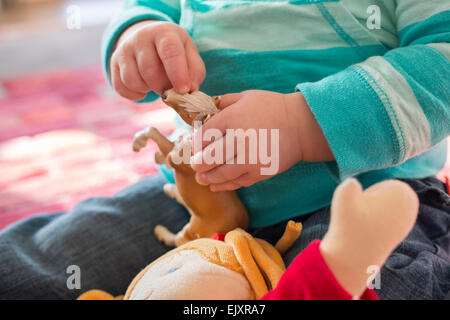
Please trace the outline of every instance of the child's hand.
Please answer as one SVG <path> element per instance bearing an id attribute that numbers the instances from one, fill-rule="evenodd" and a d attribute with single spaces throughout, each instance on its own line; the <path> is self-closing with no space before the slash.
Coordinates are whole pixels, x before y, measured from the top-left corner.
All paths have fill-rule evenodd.
<path id="1" fill-rule="evenodd" d="M 220 108 L 225 109 L 206 122 L 201 129 L 203 134 L 209 129 L 214 128 L 219 129 L 224 136 L 225 140 L 219 140 L 212 142 L 202 141 L 203 152 L 198 152 L 191 160 L 192 167 L 197 172 L 196 178 L 199 183 L 210 186 L 212 191 L 234 190 L 244 186 L 249 186 L 257 182 L 271 177 L 288 169 L 299 161 L 330 161 L 334 158 L 321 130 L 301 93 L 283 94 L 266 91 L 251 90 L 235 94 L 230 94 L 223 96 Z M 246 141 L 246 164 L 234 164 L 226 164 L 227 157 L 225 143 L 227 138 L 226 129 L 241 129 L 245 131 L 249 129 L 268 129 L 268 153 L 272 148 L 270 134 L 271 129 L 279 129 L 278 154 L 269 156 L 273 161 L 274 157 L 278 157 L 278 170 L 268 175 L 261 174 L 261 168 L 268 167 L 267 163 L 262 164 L 259 154 L 257 164 L 248 164 L 249 154 L 249 143 Z M 204 159 L 205 154 L 211 154 L 211 150 L 217 149 L 215 144 L 224 145 L 223 151 L 224 159 L 221 164 L 207 164 L 199 159 Z M 194 142 L 202 139 L 198 130 Z M 258 144 L 261 136 L 258 133 Z"/>
<path id="2" fill-rule="evenodd" d="M 110 60 L 110 71 L 113 87 L 121 96 L 133 100 L 143 99 L 150 90 L 160 94 L 166 89 L 173 88 L 180 94 L 198 90 L 206 75 L 205 66 L 192 39 L 185 30 L 176 24 L 168 22 L 144 21 L 134 25 L 125 31 L 117 42 L 117 46 Z"/>

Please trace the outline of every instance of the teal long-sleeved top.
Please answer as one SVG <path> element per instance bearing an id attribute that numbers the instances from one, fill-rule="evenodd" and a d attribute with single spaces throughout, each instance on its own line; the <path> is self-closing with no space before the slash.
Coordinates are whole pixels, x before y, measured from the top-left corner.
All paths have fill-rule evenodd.
<path id="1" fill-rule="evenodd" d="M 443 0 L 238 0 L 127 0 L 122 11 L 111 23 L 104 36 L 103 51 L 105 71 L 108 72 L 109 58 L 116 39 L 124 29 L 136 22 L 147 19 L 163 20 L 179 24 L 189 33 L 196 44 L 206 65 L 207 76 L 200 89 L 210 95 L 218 95 L 252 89 L 268 90 L 283 93 L 301 91 L 323 131 L 337 161 L 324 163 L 300 162 L 282 174 L 237 191 L 239 196 L 249 210 L 251 227 L 262 227 L 317 210 L 330 204 L 333 192 L 339 182 L 348 177 L 357 177 L 364 187 L 389 178 L 420 178 L 436 174 L 444 165 L 446 157 L 445 139 L 450 131 L 450 1 Z M 150 92 L 144 102 L 153 101 L 157 96 Z"/>

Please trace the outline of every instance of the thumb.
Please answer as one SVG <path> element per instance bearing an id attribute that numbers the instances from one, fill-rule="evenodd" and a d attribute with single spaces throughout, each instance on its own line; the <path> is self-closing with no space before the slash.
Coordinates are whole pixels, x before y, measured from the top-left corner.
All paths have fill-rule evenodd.
<path id="1" fill-rule="evenodd" d="M 223 110 L 224 109 L 234 104 L 241 99 L 242 95 L 242 93 L 229 93 L 231 94 L 226 94 L 221 96 L 221 101 L 219 107 L 219 109 Z"/>
<path id="2" fill-rule="evenodd" d="M 212 117 L 202 125 L 201 130 L 195 131 L 193 139 L 193 152 L 199 152 L 198 148 L 201 146 L 201 151 L 207 146 L 217 140 L 221 136 L 225 135 L 226 130 L 228 125 L 230 125 L 230 120 L 233 119 L 233 113 L 231 109 L 226 112 L 220 112 Z M 243 95 L 240 93 L 232 93 L 221 96 L 221 101 L 219 107 L 219 109 L 223 110 L 228 107 L 238 102 Z M 213 131 L 209 130 L 211 129 L 216 129 Z M 217 136 L 213 135 L 216 134 Z"/>
<path id="3" fill-rule="evenodd" d="M 200 56 L 196 47 L 193 41 L 189 38 L 186 44 L 186 53 L 189 71 L 191 78 L 192 82 L 191 87 L 191 91 L 197 91 L 200 87 L 205 78 L 206 74 L 205 64 Z"/>

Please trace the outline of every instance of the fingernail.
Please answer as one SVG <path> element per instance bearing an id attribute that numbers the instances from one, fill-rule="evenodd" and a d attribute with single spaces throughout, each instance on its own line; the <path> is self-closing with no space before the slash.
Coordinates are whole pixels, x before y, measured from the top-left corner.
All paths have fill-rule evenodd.
<path id="1" fill-rule="evenodd" d="M 182 94 L 190 93 L 189 92 L 190 90 L 189 86 L 182 86 L 180 89 L 179 93 Z"/>
<path id="2" fill-rule="evenodd" d="M 197 173 L 195 177 L 198 184 L 202 185 L 206 185 L 208 184 L 207 182 L 206 175 L 202 173 Z"/>

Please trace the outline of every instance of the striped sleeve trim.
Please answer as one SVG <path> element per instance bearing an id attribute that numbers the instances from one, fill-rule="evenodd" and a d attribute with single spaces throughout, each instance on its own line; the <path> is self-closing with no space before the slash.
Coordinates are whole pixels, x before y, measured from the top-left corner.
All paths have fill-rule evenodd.
<path id="1" fill-rule="evenodd" d="M 430 147 L 431 135 L 429 123 L 413 91 L 404 78 L 391 64 L 381 57 L 373 57 L 356 66 L 357 70 L 366 80 L 377 94 L 382 102 L 388 114 L 393 128 L 396 134 L 399 147 L 399 155 L 395 162 L 400 163 L 425 151 Z"/>
<path id="2" fill-rule="evenodd" d="M 363 70 L 360 66 L 355 66 L 314 83 L 301 83 L 295 88 L 301 91 L 321 128 L 336 159 L 336 167 L 332 163 L 328 166 L 333 175 L 342 180 L 371 170 L 386 168 L 398 163 L 400 154 L 397 134 L 400 130 L 395 131 L 385 106 L 377 93 L 368 81 L 367 74 L 362 74 L 359 69 Z"/>
<path id="3" fill-rule="evenodd" d="M 431 43 L 426 45 L 434 49 L 440 53 L 444 56 L 449 60 L 450 60 L 450 43 Z"/>
<path id="4" fill-rule="evenodd" d="M 125 6 L 125 9 L 130 9 L 136 7 L 143 7 L 159 12 L 168 16 L 175 22 L 179 21 L 181 13 L 180 2 L 179 0 L 146 0 L 140 1 L 133 0 L 135 1 L 128 1 Z"/>

